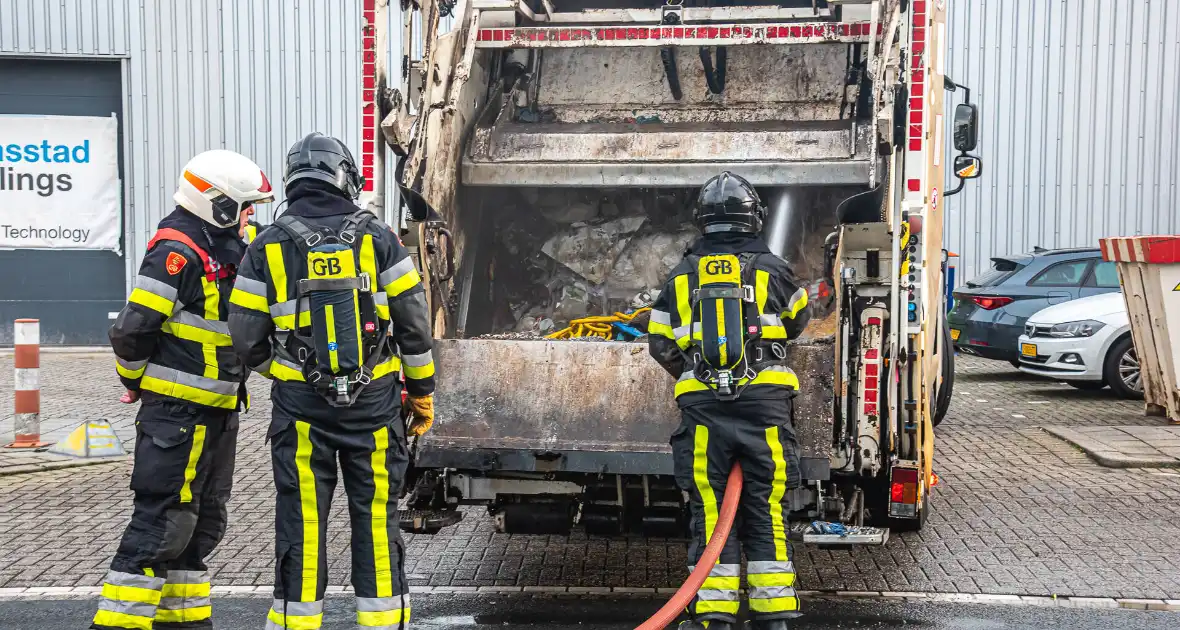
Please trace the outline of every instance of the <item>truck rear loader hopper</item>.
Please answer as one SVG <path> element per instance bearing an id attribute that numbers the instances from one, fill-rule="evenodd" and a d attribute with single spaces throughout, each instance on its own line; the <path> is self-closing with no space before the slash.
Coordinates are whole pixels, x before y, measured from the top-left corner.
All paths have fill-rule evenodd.
<path id="1" fill-rule="evenodd" d="M 671 265 L 655 255 L 652 267 L 618 274 L 619 259 L 650 233 L 674 245 L 694 189 L 721 169 L 737 172 L 757 185 L 771 208 L 766 238 L 806 283 L 827 282 L 830 330 L 790 342 L 787 360 L 801 380 L 794 415 L 805 485 L 787 497 L 796 531 L 803 540 L 831 544 L 882 544 L 892 529 L 919 529 L 928 513 L 935 408 L 949 398 L 949 353 L 942 337 L 940 166 L 929 159 L 942 125 L 912 124 L 942 107 L 942 77 L 931 72 L 942 43 L 925 39 L 945 18 L 941 2 L 874 0 L 696 8 L 678 4 L 598 8 L 590 1 L 474 0 L 456 13 L 455 32 L 431 37 L 435 4 L 422 4 L 426 57 L 403 63 L 403 98 L 390 99 L 380 130 L 398 157 L 397 175 L 411 218 L 406 244 L 418 253 L 436 328 L 437 418 L 433 429 L 419 440 L 402 527 L 431 533 L 460 519 L 459 505 L 487 504 L 500 532 L 563 533 L 578 525 L 595 534 L 685 535 L 685 503 L 673 480 L 668 438 L 679 423 L 670 377 L 648 356 L 645 343 L 478 337 L 522 329 L 530 289 L 517 278 L 541 252 L 554 276 L 592 285 L 597 313 L 608 313 L 635 288 L 625 281 L 640 275 L 657 288 Z M 810 520 L 837 520 L 850 526 L 847 536 L 809 531 Z M 550 281 L 550 315 L 571 301 L 560 282 Z M 926 54 L 906 55 L 916 41 L 930 42 Z M 504 243 L 506 229 L 522 234 Z"/>

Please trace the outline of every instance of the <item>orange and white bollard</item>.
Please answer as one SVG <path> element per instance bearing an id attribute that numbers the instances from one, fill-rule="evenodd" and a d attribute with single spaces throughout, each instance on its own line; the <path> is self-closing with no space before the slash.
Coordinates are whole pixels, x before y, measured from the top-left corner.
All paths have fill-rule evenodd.
<path id="1" fill-rule="evenodd" d="M 40 441 L 40 398 L 39 375 L 39 319 L 17 319 L 14 324 L 15 406 L 14 426 L 15 440 L 8 448 L 37 448 L 49 445 Z"/>

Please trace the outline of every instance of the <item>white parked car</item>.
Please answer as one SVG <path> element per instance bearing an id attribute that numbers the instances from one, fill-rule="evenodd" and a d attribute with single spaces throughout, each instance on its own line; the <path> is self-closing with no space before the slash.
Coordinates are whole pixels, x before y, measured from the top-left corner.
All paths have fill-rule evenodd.
<path id="1" fill-rule="evenodd" d="M 1020 371 L 1063 381 L 1080 389 L 1099 389 L 1108 386 L 1119 396 L 1125 398 L 1142 398 L 1143 392 L 1139 363 L 1132 343 L 1129 317 L 1121 291 L 1091 296 L 1051 306 L 1035 313 L 1026 322 L 1024 333 L 1019 337 Z"/>

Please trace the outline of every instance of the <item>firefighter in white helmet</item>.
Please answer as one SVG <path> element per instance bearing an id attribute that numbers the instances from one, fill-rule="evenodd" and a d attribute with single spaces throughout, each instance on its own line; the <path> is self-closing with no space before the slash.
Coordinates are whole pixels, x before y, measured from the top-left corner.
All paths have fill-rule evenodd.
<path id="1" fill-rule="evenodd" d="M 127 391 L 123 402 L 143 401 L 136 419 L 137 436 L 131 485 L 134 496 L 133 513 L 107 575 L 92 628 L 212 628 L 209 579 L 204 560 L 224 536 L 227 504 L 231 488 L 238 427 L 238 411 L 246 406 L 245 370 L 232 349 L 227 323 L 229 299 L 245 246 L 239 235 L 241 216 L 255 204 L 273 201 L 272 187 L 256 162 L 232 151 L 216 150 L 198 154 L 183 169 L 174 198 L 176 209 L 163 218 L 148 245 L 129 299 L 108 333 L 116 356 L 118 375 Z"/>

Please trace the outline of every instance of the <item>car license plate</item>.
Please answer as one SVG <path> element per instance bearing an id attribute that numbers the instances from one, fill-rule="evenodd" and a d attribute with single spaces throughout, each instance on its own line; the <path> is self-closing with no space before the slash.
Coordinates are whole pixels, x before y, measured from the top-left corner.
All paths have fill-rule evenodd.
<path id="1" fill-rule="evenodd" d="M 960 338 L 961 330 L 955 329 L 951 329 L 951 334 L 952 340 L 956 341 Z"/>
<path id="2" fill-rule="evenodd" d="M 1030 357 L 1037 357 L 1037 347 L 1035 344 L 1027 343 L 1021 343 L 1021 352 L 1023 356 Z"/>

